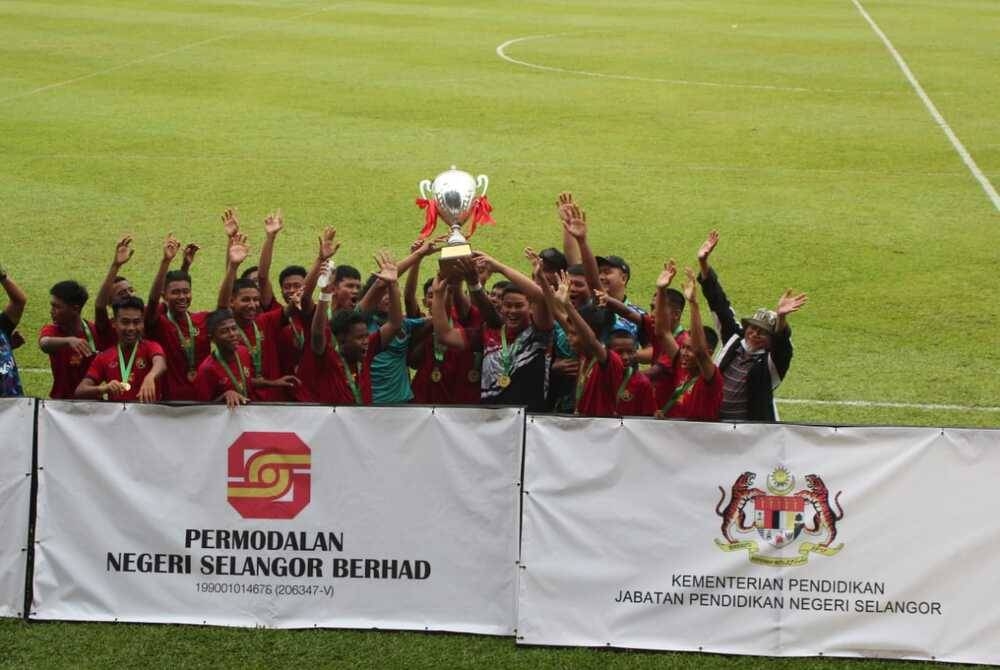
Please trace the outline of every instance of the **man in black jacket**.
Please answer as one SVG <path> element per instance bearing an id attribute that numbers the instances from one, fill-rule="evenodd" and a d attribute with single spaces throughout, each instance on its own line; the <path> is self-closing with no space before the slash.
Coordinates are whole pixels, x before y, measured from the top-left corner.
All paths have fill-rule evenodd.
<path id="1" fill-rule="evenodd" d="M 721 340 L 726 343 L 718 359 L 718 367 L 724 379 L 723 402 L 720 413 L 721 420 L 741 420 L 774 421 L 778 418 L 772 394 L 788 372 L 793 353 L 790 328 L 786 321 L 787 315 L 800 309 L 808 301 L 805 294 L 794 294 L 790 289 L 780 296 L 776 310 L 758 309 L 752 317 L 738 321 L 714 270 L 708 265 L 708 257 L 720 239 L 716 231 L 712 231 L 698 252 L 700 271 L 698 280 L 710 308 L 719 320 Z"/>

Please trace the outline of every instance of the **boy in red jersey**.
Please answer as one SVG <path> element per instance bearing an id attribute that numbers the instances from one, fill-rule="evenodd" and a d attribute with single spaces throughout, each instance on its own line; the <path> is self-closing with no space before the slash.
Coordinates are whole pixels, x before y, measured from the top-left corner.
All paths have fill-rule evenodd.
<path id="1" fill-rule="evenodd" d="M 166 371 L 166 363 L 163 351 L 159 344 L 142 338 L 144 304 L 141 299 L 132 296 L 113 305 L 114 325 L 118 338 L 118 344 L 103 351 L 94 358 L 87 371 L 85 376 L 76 389 L 74 396 L 79 399 L 107 399 L 121 401 L 153 402 L 161 399 L 158 381 Z"/>
<path id="2" fill-rule="evenodd" d="M 95 299 L 95 325 L 100 336 L 110 345 L 115 341 L 114 329 L 108 313 L 108 307 L 115 302 L 120 301 L 134 294 L 134 289 L 130 281 L 120 274 L 122 268 L 131 258 L 134 253 L 132 246 L 133 240 L 131 236 L 125 236 L 117 242 L 114 256 L 106 277 Z"/>
<path id="3" fill-rule="evenodd" d="M 291 389 L 296 385 L 297 380 L 290 375 L 271 380 L 260 377 L 254 368 L 250 351 L 241 343 L 240 330 L 231 310 L 217 310 L 208 315 L 206 327 L 214 345 L 213 352 L 200 363 L 195 383 L 197 401 L 206 402 L 225 402 L 230 409 L 246 403 L 259 397 L 259 388 Z"/>
<path id="4" fill-rule="evenodd" d="M 604 309 L 585 307 L 586 318 L 575 307 L 570 296 L 570 276 L 565 272 L 561 272 L 558 281 L 558 289 L 553 293 L 545 281 L 540 284 L 552 311 L 561 317 L 572 349 L 579 355 L 579 368 L 574 393 L 574 414 L 595 417 L 617 415 L 618 395 L 625 392 L 625 365 L 619 354 L 607 348 L 601 341 L 598 334 L 603 330 L 608 314 Z"/>
<path id="5" fill-rule="evenodd" d="M 328 404 L 372 404 L 371 360 L 402 328 L 403 316 L 396 265 L 386 253 L 380 253 L 375 258 L 380 271 L 374 276 L 386 283 L 389 294 L 389 308 L 386 322 L 373 332 L 368 333 L 367 316 L 355 310 L 337 310 L 329 321 L 326 316 L 327 307 L 338 290 L 337 282 L 331 280 L 335 270 L 328 265 L 320 274 L 319 283 L 321 293 L 313 315 L 310 332 L 310 345 L 304 354 L 299 367 L 299 375 L 302 381 L 298 391 L 300 401 Z"/>
<path id="6" fill-rule="evenodd" d="M 683 344 L 678 344 L 670 330 L 658 320 L 659 347 L 674 360 L 675 376 L 675 390 L 655 414 L 660 418 L 667 417 L 703 421 L 718 421 L 723 397 L 723 382 L 722 377 L 711 357 L 718 340 L 715 330 L 703 326 L 697 298 L 696 282 L 693 270 L 688 267 L 685 271 L 687 279 L 683 287 L 683 293 L 689 306 L 690 322 L 689 336 Z M 657 294 L 657 315 L 665 311 L 665 287 Z"/>
<path id="7" fill-rule="evenodd" d="M 52 323 L 44 326 L 40 332 L 38 341 L 40 349 L 49 355 L 53 381 L 50 397 L 54 399 L 71 399 L 97 353 L 110 344 L 99 333 L 94 323 L 84 320 L 81 316 L 82 309 L 87 302 L 88 294 L 85 288 L 76 281 L 68 280 L 56 283 L 50 290 L 50 312 Z"/>
<path id="8" fill-rule="evenodd" d="M 266 379 L 277 379 L 282 377 L 278 346 L 282 325 L 283 311 L 261 312 L 261 292 L 254 280 L 241 278 L 235 281 L 238 266 L 249 256 L 249 248 L 244 234 L 238 233 L 231 239 L 227 257 L 227 272 L 219 289 L 218 308 L 231 310 L 240 329 L 240 338 L 251 354 L 254 369 L 258 375 Z M 259 401 L 278 402 L 288 399 L 285 390 L 277 387 L 258 388 Z"/>
<path id="9" fill-rule="evenodd" d="M 186 269 L 170 271 L 170 265 L 180 250 L 180 242 L 172 235 L 168 235 L 163 246 L 163 256 L 150 290 L 149 301 L 145 316 L 145 331 L 146 337 L 159 343 L 164 350 L 168 365 L 163 392 L 164 399 L 180 401 L 195 400 L 197 395 L 194 383 L 199 363 L 209 355 L 209 338 L 205 326 L 208 312 L 191 312 L 192 294 L 192 280 Z M 163 301 L 162 310 L 160 303 L 161 297 Z"/>

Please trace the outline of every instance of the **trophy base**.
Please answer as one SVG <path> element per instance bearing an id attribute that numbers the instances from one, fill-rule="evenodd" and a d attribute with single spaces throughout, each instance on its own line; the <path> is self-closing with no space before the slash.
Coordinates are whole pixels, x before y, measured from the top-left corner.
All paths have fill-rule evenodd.
<path id="1" fill-rule="evenodd" d="M 461 243 L 444 246 L 441 250 L 440 257 L 441 262 L 467 257 L 472 255 L 471 245 L 467 243 Z"/>

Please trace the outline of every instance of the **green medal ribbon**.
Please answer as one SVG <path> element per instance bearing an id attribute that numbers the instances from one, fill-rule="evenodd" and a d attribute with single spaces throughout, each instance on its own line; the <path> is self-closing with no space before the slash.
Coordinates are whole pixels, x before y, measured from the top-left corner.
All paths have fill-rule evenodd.
<path id="1" fill-rule="evenodd" d="M 304 348 L 305 339 L 303 330 L 296 327 L 294 320 L 290 318 L 289 323 L 295 345 L 298 350 L 303 350 Z"/>
<path id="2" fill-rule="evenodd" d="M 261 361 L 261 349 L 260 345 L 263 340 L 263 336 L 256 323 L 252 322 L 254 334 L 254 344 L 251 346 L 249 339 L 243 329 L 239 327 L 239 332 L 245 344 L 250 351 L 257 374 L 262 374 Z"/>
<path id="3" fill-rule="evenodd" d="M 169 309 L 166 310 L 168 319 L 177 331 L 178 337 L 185 352 L 188 363 L 188 370 L 191 371 L 195 370 L 195 339 L 200 332 L 194 326 L 189 312 L 185 312 L 188 333 L 186 337 Z"/>
<path id="4" fill-rule="evenodd" d="M 91 351 L 95 353 L 98 353 L 96 348 L 95 339 L 90 327 L 86 320 L 81 320 L 81 328 L 84 333 Z"/>
<path id="5" fill-rule="evenodd" d="M 633 375 L 636 369 L 634 366 L 630 366 L 627 373 L 616 394 L 616 401 L 621 400 L 629 382 Z"/>
<path id="6" fill-rule="evenodd" d="M 212 355 L 220 364 L 231 382 L 234 389 L 243 396 L 248 396 L 247 387 L 247 380 L 243 366 L 239 358 L 238 352 L 234 352 L 235 357 L 240 376 L 240 381 L 238 381 L 228 365 L 218 351 L 213 347 Z"/>
<path id="7" fill-rule="evenodd" d="M 363 399 L 361 391 L 355 378 L 350 369 L 346 360 L 341 353 L 338 347 L 333 347 L 343 366 L 346 380 L 355 399 L 355 404 L 359 405 L 363 405 Z M 358 362 L 356 368 L 358 377 L 360 378 L 362 362 Z"/>
<path id="8" fill-rule="evenodd" d="M 578 374 L 576 385 L 576 389 L 574 410 L 577 414 L 579 411 L 579 406 L 585 387 L 586 382 L 590 375 L 597 361 L 596 356 L 595 358 L 591 358 L 582 374 Z"/>
<path id="9" fill-rule="evenodd" d="M 506 326 L 501 326 L 500 332 L 501 336 L 501 364 L 504 374 L 508 377 L 512 377 L 514 360 L 520 347 L 519 339 L 515 339 L 514 345 L 508 347 L 506 332 Z"/>
<path id="10" fill-rule="evenodd" d="M 440 345 L 436 334 L 432 334 L 433 340 L 433 354 L 435 361 L 439 364 L 443 362 L 446 350 L 446 347 Z M 452 319 L 449 318 L 449 328 L 452 328 Z"/>
<path id="11" fill-rule="evenodd" d="M 696 375 L 688 379 L 683 385 L 675 389 L 670 399 L 664 405 L 661 409 L 660 412 L 665 416 L 670 409 L 675 405 L 679 398 L 689 390 L 696 382 L 698 378 Z"/>
<path id="12" fill-rule="evenodd" d="M 126 365 L 120 342 L 118 345 L 116 345 L 120 369 L 120 373 L 122 383 L 130 383 L 131 372 L 134 364 L 137 350 L 141 341 L 139 339 L 133 346 L 129 359 L 128 364 Z"/>

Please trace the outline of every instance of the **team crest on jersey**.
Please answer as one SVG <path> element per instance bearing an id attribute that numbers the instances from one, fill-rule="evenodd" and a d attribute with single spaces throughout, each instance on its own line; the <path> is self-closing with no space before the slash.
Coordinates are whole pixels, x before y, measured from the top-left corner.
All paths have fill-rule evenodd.
<path id="1" fill-rule="evenodd" d="M 718 487 L 722 495 L 715 511 L 721 518 L 721 538 L 714 541 L 721 550 L 729 552 L 746 550 L 752 563 L 775 566 L 792 566 L 805 564 L 812 552 L 831 557 L 843 548 L 843 542 L 833 546 L 838 534 L 837 524 L 845 517 L 839 500 L 842 490 L 832 499 L 837 511 L 831 506 L 829 492 L 822 478 L 814 473 L 805 476 L 805 488 L 796 491 L 796 477 L 784 465 L 779 465 L 766 478 L 766 491 L 754 486 L 757 474 L 749 471 L 743 472 L 732 485 L 728 498 L 724 487 Z M 745 534 L 754 533 L 764 544 L 763 548 L 757 540 L 737 540 L 735 533 Z M 804 541 L 809 536 L 813 541 Z"/>

